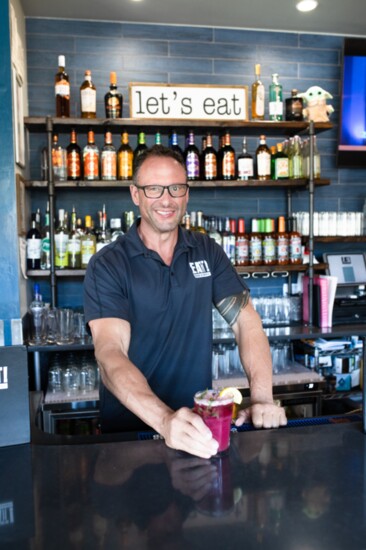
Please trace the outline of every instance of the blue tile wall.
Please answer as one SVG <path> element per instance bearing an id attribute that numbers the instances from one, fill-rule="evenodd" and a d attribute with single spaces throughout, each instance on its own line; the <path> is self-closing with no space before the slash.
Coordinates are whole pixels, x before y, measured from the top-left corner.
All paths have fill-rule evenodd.
<path id="1" fill-rule="evenodd" d="M 332 180 L 332 185 L 316 189 L 315 210 L 361 210 L 365 195 L 366 170 L 337 170 L 335 153 L 337 141 L 341 66 L 343 37 L 335 36 L 198 27 L 42 19 L 28 18 L 26 23 L 30 115 L 39 116 L 54 113 L 53 79 L 57 66 L 57 54 L 64 53 L 72 86 L 71 114 L 77 116 L 79 112 L 79 89 L 85 69 L 91 69 L 98 95 L 98 114 L 103 117 L 103 97 L 108 88 L 110 70 L 117 70 L 119 88 L 124 96 L 124 115 L 128 116 L 128 83 L 132 81 L 206 84 L 250 85 L 253 80 L 254 64 L 260 62 L 262 66 L 262 77 L 267 88 L 273 72 L 278 72 L 284 88 L 284 96 L 289 97 L 292 87 L 304 91 L 312 85 L 319 84 L 335 96 L 331 102 L 336 110 L 332 117 L 334 128 L 318 136 L 318 144 L 322 159 L 322 176 Z M 195 190 L 191 192 L 190 209 L 200 209 L 209 214 L 244 216 L 248 225 L 252 216 L 278 216 L 286 211 L 286 192 L 279 190 L 245 190 L 237 189 Z M 82 196 L 75 189 L 58 193 L 56 207 L 77 205 L 80 215 L 90 212 L 94 216 L 103 201 L 107 203 L 109 217 L 119 215 L 120 210 L 132 208 L 132 204 L 127 191 L 116 191 L 110 194 L 94 191 Z M 30 152 L 31 178 L 39 178 L 40 153 L 44 143 L 43 136 L 37 135 L 32 138 Z M 308 207 L 307 191 L 296 191 L 293 196 L 294 210 L 302 210 Z M 46 199 L 43 191 L 33 194 L 32 207 L 44 207 Z M 257 137 L 248 137 L 249 151 L 254 152 L 258 142 Z M 241 146 L 241 136 L 235 136 L 232 143 L 239 153 Z M 147 136 L 148 143 L 153 144 L 154 132 Z M 79 135 L 80 146 L 85 144 L 86 136 Z M 137 136 L 131 136 L 131 146 L 135 146 Z M 66 145 L 69 139 L 62 135 L 62 142 Z M 184 138 L 180 135 L 180 146 L 184 147 Z M 273 138 L 268 140 L 270 145 L 277 141 Z M 115 145 L 119 140 L 119 135 L 115 135 Z M 272 285 L 267 285 L 267 290 L 273 291 Z M 74 300 L 80 299 L 76 290 Z"/>

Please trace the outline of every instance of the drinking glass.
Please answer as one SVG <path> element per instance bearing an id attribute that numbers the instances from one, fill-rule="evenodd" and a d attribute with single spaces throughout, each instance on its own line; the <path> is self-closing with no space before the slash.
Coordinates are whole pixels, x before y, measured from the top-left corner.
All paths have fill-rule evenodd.
<path id="1" fill-rule="evenodd" d="M 200 416 L 211 431 L 213 438 L 219 443 L 218 453 L 222 453 L 228 449 L 230 444 L 230 431 L 233 412 L 233 397 L 228 395 L 220 397 L 220 391 L 212 389 L 197 392 L 194 397 L 194 407 L 193 411 Z"/>
<path id="2" fill-rule="evenodd" d="M 58 326 L 57 333 L 57 344 L 63 345 L 70 344 L 74 342 L 74 313 L 72 309 L 65 308 L 57 309 L 57 322 Z"/>

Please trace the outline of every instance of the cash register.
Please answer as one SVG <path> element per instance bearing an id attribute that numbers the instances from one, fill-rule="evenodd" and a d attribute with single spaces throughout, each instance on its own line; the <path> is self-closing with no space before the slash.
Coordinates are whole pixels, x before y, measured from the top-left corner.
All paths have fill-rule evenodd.
<path id="1" fill-rule="evenodd" d="M 337 277 L 338 281 L 333 311 L 333 325 L 346 324 L 358 324 L 366 322 L 366 253 L 325 253 L 323 257 L 328 266 L 326 274 Z"/>

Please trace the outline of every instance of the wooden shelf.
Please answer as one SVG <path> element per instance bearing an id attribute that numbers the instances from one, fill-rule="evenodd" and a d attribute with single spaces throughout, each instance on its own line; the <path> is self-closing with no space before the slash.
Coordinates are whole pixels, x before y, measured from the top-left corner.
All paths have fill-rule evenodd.
<path id="1" fill-rule="evenodd" d="M 265 180 L 259 180 L 255 179 L 246 181 L 238 180 L 225 180 L 207 181 L 203 180 L 195 181 L 188 181 L 190 188 L 211 188 L 277 188 L 286 188 L 300 189 L 305 188 L 308 184 L 308 180 L 303 178 L 301 179 Z M 75 181 L 55 182 L 54 186 L 58 189 L 69 188 L 85 188 L 90 189 L 94 188 L 113 189 L 128 189 L 133 180 L 123 181 L 118 180 L 110 181 L 91 181 L 81 180 Z M 46 189 L 48 185 L 47 181 L 33 181 L 28 180 L 26 183 L 26 188 L 42 188 Z M 326 179 L 316 179 L 314 182 L 316 186 L 324 186 L 330 184 L 330 180 Z"/>
<path id="2" fill-rule="evenodd" d="M 73 127 L 81 129 L 93 128 L 97 132 L 103 133 L 106 128 L 118 131 L 122 128 L 135 128 L 139 130 L 148 130 L 152 128 L 156 131 L 160 129 L 165 130 L 171 128 L 188 128 L 203 129 L 212 128 L 221 129 L 228 128 L 233 133 L 239 134 L 245 131 L 246 135 L 258 135 L 258 132 L 262 130 L 269 136 L 284 135 L 293 135 L 304 132 L 308 129 L 309 123 L 305 121 L 301 122 L 285 121 L 281 122 L 265 120 L 263 121 L 233 121 L 164 119 L 136 119 L 126 118 L 114 119 L 96 118 L 92 119 L 74 118 L 64 118 L 50 117 L 53 126 L 55 131 L 60 130 L 64 127 L 70 128 Z M 25 117 L 24 121 L 27 129 L 40 132 L 45 132 L 47 117 Z M 329 122 L 313 123 L 316 133 L 331 129 L 334 126 Z"/>

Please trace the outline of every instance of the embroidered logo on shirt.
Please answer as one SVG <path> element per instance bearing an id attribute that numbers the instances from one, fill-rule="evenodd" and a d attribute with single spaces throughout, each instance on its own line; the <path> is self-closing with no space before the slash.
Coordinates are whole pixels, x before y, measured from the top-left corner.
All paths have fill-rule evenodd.
<path id="1" fill-rule="evenodd" d="M 193 274 L 195 278 L 211 277 L 211 273 L 208 264 L 206 260 L 202 260 L 200 261 L 194 262 L 190 262 L 189 264 Z"/>

